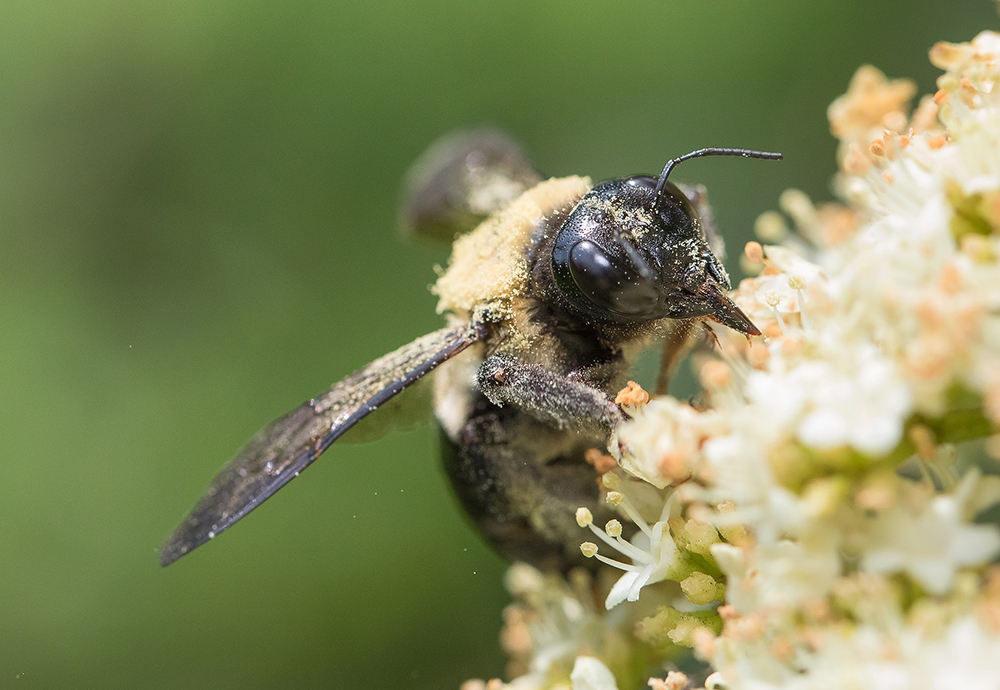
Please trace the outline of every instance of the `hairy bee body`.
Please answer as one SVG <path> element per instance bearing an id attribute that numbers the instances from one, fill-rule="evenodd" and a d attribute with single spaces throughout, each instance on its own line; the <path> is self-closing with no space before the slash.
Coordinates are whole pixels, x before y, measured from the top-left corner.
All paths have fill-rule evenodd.
<path id="1" fill-rule="evenodd" d="M 456 235 L 450 262 L 433 287 L 449 325 L 369 364 L 265 428 L 221 472 L 160 553 L 164 566 L 219 534 L 270 497 L 348 431 L 360 438 L 367 430 L 367 416 L 389 402 L 400 408 L 409 396 L 395 397 L 434 371 L 434 412 L 441 429 L 443 465 L 461 505 L 489 542 L 504 556 L 556 571 L 581 562 L 575 509 L 587 506 L 599 521 L 611 515 L 599 502 L 598 474 L 584 459 L 588 449 L 603 449 L 625 416 L 614 400 L 636 355 L 657 339 L 668 343 L 663 365 L 667 370 L 696 329 L 691 326 L 706 317 L 752 336 L 760 333 L 724 293 L 730 283 L 711 245 L 701 192 L 685 191 L 665 180 L 672 166 L 691 157 L 714 154 L 771 157 L 775 155 L 731 149 L 701 150 L 670 162 L 659 179 L 637 176 L 592 185 L 588 177 L 540 179 L 516 145 L 498 132 L 484 131 L 449 139 L 433 148 L 411 177 L 403 220 L 415 234 L 433 239 Z"/>
<path id="2" fill-rule="evenodd" d="M 456 242 L 449 267 L 434 287 L 441 300 L 439 310 L 459 320 L 474 319 L 488 324 L 486 338 L 440 368 L 435 378 L 435 413 L 441 427 L 443 467 L 466 514 L 496 550 L 509 559 L 530 562 L 544 569 L 562 569 L 583 561 L 579 551 L 580 530 L 573 517 L 577 507 L 587 507 L 599 520 L 612 515 L 600 502 L 596 471 L 583 457 L 588 449 L 605 449 L 608 428 L 575 423 L 594 402 L 566 400 L 564 414 L 543 415 L 514 404 L 496 404 L 483 393 L 478 378 L 485 359 L 505 356 L 559 376 L 580 378 L 610 401 L 624 384 L 634 355 L 675 325 L 663 320 L 631 325 L 583 322 L 560 309 L 548 263 L 555 237 L 568 215 L 592 186 L 588 178 L 573 177 L 545 180 L 527 191 Z M 565 391 L 554 390 L 550 397 L 564 395 Z"/>

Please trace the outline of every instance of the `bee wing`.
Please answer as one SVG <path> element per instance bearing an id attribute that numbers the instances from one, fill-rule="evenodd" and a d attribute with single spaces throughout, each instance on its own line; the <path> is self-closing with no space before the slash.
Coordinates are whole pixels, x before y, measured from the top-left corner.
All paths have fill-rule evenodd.
<path id="1" fill-rule="evenodd" d="M 362 419 L 444 362 L 458 354 L 483 337 L 482 325 L 475 324 L 437 330 L 369 364 L 320 395 L 276 420 L 256 434 L 243 450 L 220 471 L 190 514 L 167 541 L 160 552 L 160 564 L 166 566 L 234 524 L 281 488 L 308 466 L 338 438 Z"/>
<path id="2" fill-rule="evenodd" d="M 486 129 L 453 132 L 436 141 L 411 167 L 407 175 L 399 215 L 400 226 L 405 234 L 432 241 L 452 242 L 457 235 L 467 232 L 542 180 L 518 144 L 500 130 Z"/>

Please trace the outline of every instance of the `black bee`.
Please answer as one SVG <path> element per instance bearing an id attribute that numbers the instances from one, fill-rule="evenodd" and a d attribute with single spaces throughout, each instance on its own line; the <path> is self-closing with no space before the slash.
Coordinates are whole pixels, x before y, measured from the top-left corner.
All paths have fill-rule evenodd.
<path id="1" fill-rule="evenodd" d="M 379 408 L 419 405 L 432 379 L 433 408 L 441 428 L 444 465 L 459 501 L 490 543 L 504 556 L 559 570 L 579 560 L 579 529 L 573 515 L 580 505 L 601 516 L 595 470 L 583 460 L 587 449 L 602 448 L 625 416 L 613 400 L 637 354 L 660 339 L 670 354 L 682 351 L 701 319 L 709 318 L 749 336 L 761 333 L 726 294 L 730 279 L 710 247 L 713 232 L 701 188 L 680 188 L 666 179 L 675 165 L 692 158 L 719 154 L 779 160 L 781 155 L 738 149 L 705 148 L 669 161 L 658 178 L 642 175 L 591 184 L 587 177 L 541 179 L 516 144 L 498 132 L 482 131 L 446 139 L 431 149 L 413 170 L 403 208 L 403 224 L 421 237 L 455 239 L 450 265 L 433 287 L 449 324 L 373 362 L 264 428 L 217 476 L 189 516 L 163 546 L 159 562 L 166 566 L 231 526 L 305 469 L 342 435 L 361 437 L 371 429 L 366 417 Z"/>

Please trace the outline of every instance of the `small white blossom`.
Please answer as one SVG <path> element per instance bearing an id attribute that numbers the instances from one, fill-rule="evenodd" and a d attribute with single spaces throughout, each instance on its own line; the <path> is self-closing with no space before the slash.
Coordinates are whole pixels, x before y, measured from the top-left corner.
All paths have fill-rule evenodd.
<path id="1" fill-rule="evenodd" d="M 959 690 L 1000 688 L 1000 637 L 986 630 L 973 617 L 963 617 L 948 625 L 944 631 L 926 632 L 910 628 L 891 633 L 869 626 L 863 626 L 848 635 L 828 635 L 821 652 L 803 658 L 804 669 L 800 673 L 790 674 L 780 683 L 747 682 L 745 687 L 791 690 L 832 690 L 838 688 L 877 688 L 881 690 Z"/>
<path id="2" fill-rule="evenodd" d="M 638 477 L 661 489 L 676 481 L 688 478 L 699 455 L 701 445 L 705 440 L 722 432 L 726 427 L 720 415 L 700 412 L 688 405 L 671 398 L 662 398 L 649 403 L 633 413 L 635 419 L 643 419 L 646 423 L 627 425 L 620 431 L 617 445 L 622 448 L 619 459 L 620 466 L 634 476 Z"/>
<path id="3" fill-rule="evenodd" d="M 782 535 L 799 533 L 803 523 L 804 513 L 800 499 L 791 491 L 778 482 L 763 450 L 753 435 L 756 430 L 748 427 L 744 433 L 737 433 L 709 440 L 704 447 L 704 455 L 715 475 L 715 483 L 706 493 L 715 503 L 730 502 L 735 506 L 735 511 L 720 518 L 721 524 L 742 523 L 753 528 L 759 541 L 770 543 L 780 539 Z"/>
<path id="4" fill-rule="evenodd" d="M 878 355 L 874 347 L 858 347 L 850 354 L 853 365 L 849 370 L 837 369 L 829 363 L 818 363 L 797 367 L 791 374 L 786 390 L 797 385 L 803 388 L 804 411 L 796 427 L 796 436 L 806 445 L 819 449 L 828 449 L 848 445 L 862 453 L 878 455 L 890 452 L 901 440 L 905 421 L 910 411 L 910 395 L 905 385 L 895 374 L 891 362 Z"/>
<path id="5" fill-rule="evenodd" d="M 637 601 L 642 587 L 664 580 L 676 559 L 676 547 L 665 522 L 661 521 L 654 524 L 648 537 L 642 531 L 633 539 L 633 544 L 639 552 L 635 557 L 632 567 L 623 574 L 612 588 L 605 602 L 606 609 L 610 609 L 624 601 Z M 644 547 L 643 541 L 648 541 L 649 547 Z"/>
<path id="6" fill-rule="evenodd" d="M 599 553 L 597 545 L 591 542 L 584 542 L 580 547 L 585 556 L 592 557 L 626 572 L 617 580 L 608 595 L 604 606 L 609 610 L 624 601 L 638 601 L 640 591 L 644 586 L 664 580 L 677 558 L 677 551 L 666 521 L 670 517 L 671 503 L 667 501 L 660 520 L 650 527 L 630 505 L 628 498 L 618 492 L 620 499 L 616 502 L 633 518 L 640 530 L 630 542 L 621 537 L 621 524 L 616 520 L 610 521 L 604 531 L 595 526 L 590 511 L 581 507 L 577 512 L 577 521 L 580 526 L 589 528 L 593 534 L 613 549 L 631 560 L 631 564 L 608 558 Z"/>
<path id="7" fill-rule="evenodd" d="M 932 594 L 944 594 L 950 587 L 956 572 L 961 568 L 987 562 L 1000 553 L 1000 533 L 994 525 L 969 525 L 963 517 L 965 497 L 970 494 L 978 478 L 978 472 L 968 473 L 954 495 L 937 496 L 913 510 L 901 503 L 881 512 L 870 523 L 860 540 L 863 554 L 862 566 L 864 570 L 886 573 L 905 572 Z"/>
<path id="8" fill-rule="evenodd" d="M 835 545 L 831 543 L 811 543 L 808 547 L 799 542 L 783 540 L 776 543 L 758 545 L 749 552 L 722 542 L 711 547 L 712 555 L 727 577 L 727 602 L 742 612 L 774 608 L 787 610 L 804 603 L 825 599 L 830 593 L 842 567 Z"/>
<path id="9" fill-rule="evenodd" d="M 597 658 L 588 656 L 580 656 L 576 660 L 571 676 L 572 690 L 618 690 L 614 676 L 608 668 Z"/>

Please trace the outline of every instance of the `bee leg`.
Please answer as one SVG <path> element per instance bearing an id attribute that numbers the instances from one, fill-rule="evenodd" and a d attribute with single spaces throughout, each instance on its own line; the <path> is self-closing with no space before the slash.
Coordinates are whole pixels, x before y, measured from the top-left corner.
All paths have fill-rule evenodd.
<path id="1" fill-rule="evenodd" d="M 437 141 L 411 167 L 406 178 L 399 214 L 399 222 L 404 234 L 426 240 L 450 242 L 458 235 L 470 230 L 542 179 L 530 163 L 519 145 L 504 133 L 493 129 L 453 132 Z"/>
<path id="2" fill-rule="evenodd" d="M 554 373 L 539 365 L 521 363 L 509 354 L 495 354 L 484 361 L 478 372 L 479 389 L 490 401 L 499 406 L 510 404 L 538 419 L 561 429 L 598 428 L 610 434 L 624 419 L 621 411 L 606 393 L 579 378 Z"/>
<path id="3" fill-rule="evenodd" d="M 676 320 L 672 326 L 669 334 L 663 342 L 661 364 L 656 384 L 655 394 L 659 396 L 665 395 L 668 391 L 669 382 L 676 372 L 680 364 L 695 342 L 698 329 L 695 327 L 699 320 L 693 319 Z"/>

